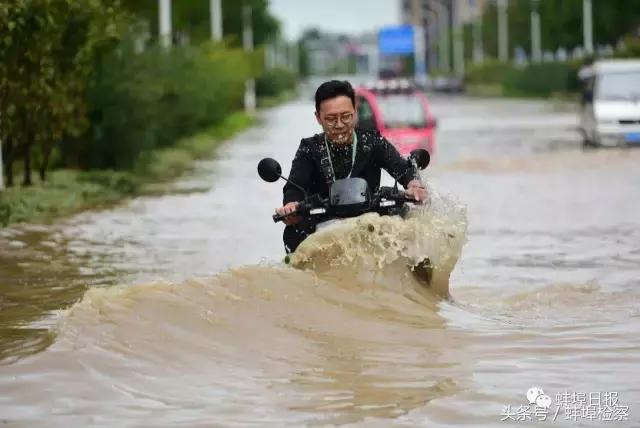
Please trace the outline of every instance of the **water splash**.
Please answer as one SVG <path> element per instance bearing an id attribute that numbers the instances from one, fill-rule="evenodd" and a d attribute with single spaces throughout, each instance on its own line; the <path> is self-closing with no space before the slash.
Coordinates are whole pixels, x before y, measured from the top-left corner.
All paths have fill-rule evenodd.
<path id="1" fill-rule="evenodd" d="M 429 189 L 430 203 L 414 208 L 405 219 L 398 216 L 381 216 L 375 213 L 366 214 L 356 218 L 342 220 L 318 231 L 303 242 L 292 256 L 290 262 L 292 266 L 303 269 L 310 269 L 320 275 L 330 273 L 334 277 L 337 271 L 341 277 L 356 272 L 361 278 L 363 274 L 381 275 L 389 280 L 386 270 L 392 270 L 390 266 L 405 266 L 429 285 L 430 289 L 441 296 L 449 296 L 449 277 L 459 258 L 466 239 L 467 223 L 465 207 L 449 195 L 437 192 L 431 185 Z M 419 272 L 427 264 L 430 272 Z"/>

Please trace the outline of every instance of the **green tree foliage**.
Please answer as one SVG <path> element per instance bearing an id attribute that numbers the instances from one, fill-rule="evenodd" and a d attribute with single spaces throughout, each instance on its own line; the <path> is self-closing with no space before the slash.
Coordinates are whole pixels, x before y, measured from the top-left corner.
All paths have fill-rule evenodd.
<path id="1" fill-rule="evenodd" d="M 300 76 L 307 78 L 311 73 L 310 66 L 309 52 L 307 49 L 305 44 L 302 39 L 297 42 L 298 54 L 299 72 Z"/>
<path id="2" fill-rule="evenodd" d="M 636 37 L 629 36 L 624 39 L 622 48 L 617 51 L 615 56 L 621 58 L 636 58 L 640 57 L 640 35 Z"/>
<path id="3" fill-rule="evenodd" d="M 469 84 L 502 84 L 503 81 L 508 71 L 514 68 L 510 63 L 506 63 L 495 60 L 487 60 L 480 64 L 471 64 L 466 69 L 465 81 Z"/>
<path id="4" fill-rule="evenodd" d="M 477 85 L 489 85 L 499 87 L 502 94 L 510 96 L 549 96 L 555 94 L 565 94 L 579 91 L 578 71 L 581 65 L 581 61 L 561 62 L 552 62 L 534 63 L 523 66 L 517 66 L 511 63 L 505 63 L 493 60 L 468 67 L 465 79 L 466 83 L 472 86 Z"/>
<path id="5" fill-rule="evenodd" d="M 269 13 L 267 0 L 222 0 L 223 28 L 223 35 L 234 46 L 240 46 L 242 42 L 242 5 L 248 3 L 252 9 L 252 22 L 255 44 L 260 45 L 274 38 L 279 33 L 279 22 Z M 210 0 L 173 0 L 172 5 L 172 21 L 174 33 L 187 35 L 192 44 L 198 44 L 211 38 L 210 29 Z M 152 34 L 158 35 L 158 2 L 154 0 L 123 0 L 125 6 L 139 17 L 149 23 Z"/>
<path id="6" fill-rule="evenodd" d="M 3 148 L 8 184 L 12 185 L 13 175 L 12 168 L 14 159 L 19 155 L 24 159 L 24 185 L 31 185 L 32 153 L 37 146 L 41 158 L 40 175 L 43 180 L 52 149 L 65 135 L 78 135 L 88 127 L 84 93 L 95 55 L 100 50 L 116 41 L 125 18 L 118 9 L 117 1 L 87 0 L 0 0 L 0 138 L 4 143 Z"/>
<path id="7" fill-rule="evenodd" d="M 542 50 L 555 51 L 559 48 L 573 49 L 583 44 L 582 9 L 584 0 L 539 0 L 539 10 L 541 21 Z M 640 26 L 640 1 L 618 0 L 593 0 L 594 44 L 599 45 L 611 44 L 615 45 L 620 39 Z M 516 46 L 522 47 L 529 55 L 531 48 L 531 38 L 530 16 L 533 0 L 510 0 L 508 10 L 508 24 L 510 56 Z M 487 2 L 483 14 L 483 39 L 485 54 L 496 58 L 498 39 L 497 8 L 495 2 Z M 468 57 L 471 51 L 467 50 Z"/>
<path id="8" fill-rule="evenodd" d="M 219 45 L 205 44 L 199 47 L 177 47 L 168 51 L 157 47 L 138 54 L 133 48 L 133 43 L 126 43 L 101 60 L 88 93 L 88 100 L 92 125 L 85 151 L 81 157 L 82 163 L 86 168 L 111 169 L 131 169 L 153 148 L 170 146 L 180 138 L 222 121 L 230 112 L 241 108 L 245 79 L 250 75 L 250 59 L 241 49 L 229 49 Z"/>
<path id="9" fill-rule="evenodd" d="M 278 24 L 268 13 L 266 0 L 251 0 L 257 48 L 253 54 L 247 54 L 240 49 L 241 2 L 223 1 L 226 34 L 225 43 L 209 43 L 209 0 L 173 0 L 177 30 L 189 36 L 192 44 L 165 50 L 151 44 L 141 47 L 137 22 L 146 16 L 149 23 L 155 26 L 157 21 L 157 1 L 141 0 L 103 0 L 0 0 L 0 133 L 8 185 L 12 183 L 14 162 L 24 160 L 24 184 L 31 184 L 32 163 L 39 166 L 42 180 L 48 167 L 53 161 L 68 167 L 111 169 L 127 169 L 138 165 L 154 149 L 173 145 L 179 138 L 220 122 L 232 112 L 241 108 L 245 80 L 262 72 L 263 52 L 258 44 L 277 33 Z M 290 85 L 287 74 L 274 73 L 274 83 L 261 81 L 266 91 Z"/>
<path id="10" fill-rule="evenodd" d="M 496 57 L 498 48 L 497 19 L 497 10 L 495 2 L 487 2 L 483 15 L 483 44 L 485 56 L 490 58 L 481 64 L 470 64 L 467 68 L 465 79 L 469 85 L 490 85 L 499 86 L 505 95 L 546 96 L 556 93 L 576 92 L 579 86 L 577 75 L 581 61 L 533 64 L 517 67 L 510 63 L 503 63 L 490 59 Z M 640 1 L 606 0 L 593 0 L 594 44 L 599 45 L 617 45 L 620 41 L 624 41 L 623 48 L 618 50 L 616 57 L 640 57 L 640 49 L 637 34 L 640 24 Z M 582 14 L 582 0 L 539 0 L 539 11 L 541 19 L 542 51 L 555 51 L 561 47 L 570 50 L 583 44 Z M 530 18 L 531 8 L 535 3 L 530 0 L 510 0 L 508 12 L 509 22 L 509 46 L 511 56 L 515 47 L 522 47 L 530 56 L 531 52 L 531 36 Z M 470 61 L 473 52 L 471 26 L 465 27 L 465 57 Z"/>
<path id="11" fill-rule="evenodd" d="M 555 93 L 564 94 L 577 91 L 579 87 L 577 75 L 579 67 L 577 63 L 561 62 L 543 63 L 531 64 L 525 67 L 510 67 L 505 74 L 502 83 L 503 90 L 505 95 L 526 96 L 549 96 Z"/>
<path id="12" fill-rule="evenodd" d="M 274 68 L 263 73 L 256 80 L 256 94 L 261 97 L 274 97 L 279 95 L 284 92 L 294 90 L 296 85 L 296 76 L 291 70 L 280 68 Z"/>

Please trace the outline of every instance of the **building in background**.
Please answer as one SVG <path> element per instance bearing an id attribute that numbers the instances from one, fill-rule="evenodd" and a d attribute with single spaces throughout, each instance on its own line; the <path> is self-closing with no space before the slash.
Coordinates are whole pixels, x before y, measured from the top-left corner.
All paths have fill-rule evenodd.
<path id="1" fill-rule="evenodd" d="M 321 32 L 316 30 L 306 32 L 302 39 L 303 45 L 308 57 L 309 65 L 309 70 L 312 75 L 323 76 L 334 74 L 361 74 L 376 75 L 378 68 L 378 60 L 377 33 L 367 33 L 360 35 L 348 36 Z"/>
<path id="2" fill-rule="evenodd" d="M 479 21 L 484 6 L 487 0 L 401 0 L 400 4 L 401 10 L 400 16 L 403 24 L 419 26 L 423 29 L 427 69 L 430 73 L 437 69 L 447 72 L 451 69 L 451 58 L 460 63 L 463 54 L 462 37 L 462 28 L 467 24 Z M 474 46 L 474 58 L 481 56 L 481 46 Z M 478 25 L 474 30 L 474 38 L 479 41 L 481 30 Z M 455 49 L 456 42 L 458 52 L 450 52 Z M 444 48 L 447 52 L 441 52 Z M 459 63 L 456 68 L 460 68 Z"/>

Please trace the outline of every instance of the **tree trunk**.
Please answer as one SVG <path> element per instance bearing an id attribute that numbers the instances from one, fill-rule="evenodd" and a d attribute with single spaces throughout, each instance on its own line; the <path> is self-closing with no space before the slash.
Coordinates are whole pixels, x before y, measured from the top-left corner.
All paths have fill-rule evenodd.
<path id="1" fill-rule="evenodd" d="M 60 142 L 60 152 L 61 162 L 64 167 L 67 168 L 70 166 L 69 155 L 68 151 L 69 139 L 70 138 L 68 135 L 64 135 L 64 136 Z"/>
<path id="2" fill-rule="evenodd" d="M 39 169 L 39 173 L 40 181 L 42 182 L 46 182 L 46 172 L 48 160 L 48 155 L 46 154 L 45 153 L 45 157 L 42 162 Z"/>
<path id="3" fill-rule="evenodd" d="M 50 143 L 45 145 L 43 153 L 43 160 L 41 165 L 40 166 L 40 179 L 42 182 L 46 181 L 46 172 L 50 160 L 50 156 L 53 148 L 53 143 Z"/>
<path id="4" fill-rule="evenodd" d="M 32 186 L 31 173 L 31 157 L 30 159 L 32 145 L 34 137 L 31 132 L 27 137 L 27 141 L 25 141 L 24 152 L 24 173 L 23 186 Z"/>
<path id="5" fill-rule="evenodd" d="M 6 147 L 4 160 L 5 164 L 6 184 L 7 187 L 13 187 L 13 141 L 12 137 L 7 137 L 5 144 Z"/>

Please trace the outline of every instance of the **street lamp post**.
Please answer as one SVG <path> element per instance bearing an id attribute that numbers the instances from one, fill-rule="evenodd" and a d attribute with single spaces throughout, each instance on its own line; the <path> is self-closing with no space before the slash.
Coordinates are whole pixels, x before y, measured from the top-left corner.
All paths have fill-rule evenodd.
<path id="1" fill-rule="evenodd" d="M 437 34 L 439 31 L 440 26 L 437 14 L 432 10 L 426 10 L 425 12 L 428 18 L 427 32 L 428 48 L 427 46 L 428 56 L 428 67 L 430 71 L 435 69 L 439 67 L 438 61 L 437 50 L 437 46 L 434 42 L 437 38 Z"/>
<path id="2" fill-rule="evenodd" d="M 453 47 L 454 59 L 454 69 L 457 76 L 461 78 L 464 74 L 464 45 L 461 10 L 460 2 L 452 2 L 452 11 L 454 19 L 453 35 L 454 39 Z"/>
<path id="3" fill-rule="evenodd" d="M 504 62 L 508 61 L 509 57 L 508 50 L 508 25 L 507 4 L 507 0 L 498 0 L 498 22 L 499 44 L 499 59 Z"/>
<path id="4" fill-rule="evenodd" d="M 415 0 L 412 3 L 412 13 L 414 33 L 414 77 L 417 82 L 423 82 L 426 70 L 425 34 L 423 24 L 423 11 L 422 2 Z"/>
<path id="5" fill-rule="evenodd" d="M 171 0 L 159 0 L 159 25 L 160 41 L 162 46 L 167 47 L 171 46 L 172 40 L 172 29 L 171 6 Z"/>
<path id="6" fill-rule="evenodd" d="M 222 40 L 223 33 L 222 22 L 222 17 L 221 0 L 210 0 L 211 30 L 212 40 L 217 42 Z"/>
<path id="7" fill-rule="evenodd" d="M 274 68 L 274 49 L 273 42 L 268 42 L 265 47 L 265 68 L 266 70 L 270 70 Z"/>
<path id="8" fill-rule="evenodd" d="M 473 57 L 475 63 L 482 63 L 484 60 L 484 55 L 482 35 L 482 10 L 476 17 L 473 22 L 473 34 L 474 44 Z"/>
<path id="9" fill-rule="evenodd" d="M 583 32 L 584 48 L 587 54 L 592 55 L 594 51 L 593 42 L 593 32 L 592 9 L 592 0 L 583 0 Z"/>
<path id="10" fill-rule="evenodd" d="M 541 62 L 541 34 L 539 9 L 539 0 L 532 0 L 531 19 L 531 54 L 532 62 Z"/>
<path id="11" fill-rule="evenodd" d="M 246 53 L 251 53 L 253 50 L 253 45 L 252 16 L 251 5 L 243 5 L 243 47 Z M 245 81 L 245 85 L 244 104 L 246 113 L 251 115 L 255 114 L 256 106 L 255 81 L 252 77 Z"/>
<path id="12" fill-rule="evenodd" d="M 446 72 L 450 72 L 450 56 L 449 52 L 450 46 L 449 36 L 450 30 L 450 16 L 448 8 L 436 0 L 432 0 L 432 4 L 438 15 L 438 21 L 442 24 L 439 29 L 440 47 L 440 66 L 442 71 Z"/>

